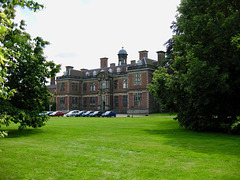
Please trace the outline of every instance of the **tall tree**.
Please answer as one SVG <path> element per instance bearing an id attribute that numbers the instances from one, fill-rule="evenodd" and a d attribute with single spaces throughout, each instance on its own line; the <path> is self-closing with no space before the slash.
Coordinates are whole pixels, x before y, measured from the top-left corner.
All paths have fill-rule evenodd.
<path id="1" fill-rule="evenodd" d="M 239 131 L 239 122 L 238 117 L 240 113 L 240 53 L 238 47 L 231 41 L 236 41 L 236 36 L 240 31 L 240 3 L 236 0 L 206 0 L 202 1 L 192 0 L 182 0 L 178 10 L 179 13 L 176 21 L 173 25 L 174 32 L 177 33 L 173 37 L 173 43 L 174 57 L 171 67 L 175 73 L 169 75 L 163 67 L 154 73 L 153 84 L 149 86 L 150 91 L 158 98 L 161 103 L 168 107 L 174 108 L 178 113 L 177 118 L 181 126 L 198 131 Z"/>
<path id="2" fill-rule="evenodd" d="M 39 116 L 39 113 L 44 110 L 44 103 L 50 101 L 51 95 L 46 88 L 47 78 L 53 77 L 60 69 L 60 65 L 57 65 L 52 62 L 47 62 L 43 52 L 45 46 L 49 44 L 40 37 L 33 38 L 24 30 L 25 24 L 22 20 L 19 26 L 14 23 L 15 11 L 16 6 L 27 7 L 35 11 L 43 7 L 42 5 L 30 0 L 5 0 L 0 2 L 1 6 L 1 29 L 3 30 L 1 36 L 1 57 L 4 57 L 1 66 L 2 79 L 1 83 L 5 94 L 12 92 L 11 90 L 15 90 L 14 96 L 10 98 L 6 96 L 0 96 L 0 113 L 3 118 L 4 116 L 4 122 L 7 126 L 10 121 L 20 124 L 20 128 L 25 128 L 26 126 L 41 127 L 48 118 L 44 116 Z"/>
<path id="3" fill-rule="evenodd" d="M 7 90 L 9 89 L 5 86 L 5 82 L 6 82 L 4 77 L 6 77 L 6 70 L 5 65 L 7 61 L 4 56 L 5 51 L 6 53 L 6 48 L 5 48 L 1 46 L 0 49 L 0 98 L 1 100 L 5 100 L 14 94 L 14 90 L 10 91 Z M 8 27 L 11 25 L 11 21 L 7 18 L 6 14 L 2 12 L 0 12 L 0 38 L 2 39 L 4 38 L 7 31 L 8 31 Z M 0 114 L 0 128 L 2 124 L 6 124 L 6 120 L 7 116 L 4 114 Z M 6 132 L 2 131 L 0 131 L 0 138 L 2 138 L 6 136 L 7 134 Z"/>

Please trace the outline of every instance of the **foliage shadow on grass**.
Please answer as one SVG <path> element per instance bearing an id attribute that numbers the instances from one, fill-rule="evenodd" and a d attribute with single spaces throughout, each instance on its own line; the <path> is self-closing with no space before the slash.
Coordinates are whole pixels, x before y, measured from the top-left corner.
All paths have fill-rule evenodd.
<path id="1" fill-rule="evenodd" d="M 4 129 L 6 130 L 2 130 L 8 132 L 8 136 L 5 138 L 15 138 L 24 137 L 31 136 L 37 134 L 42 133 L 42 130 L 40 129 L 27 129 L 23 130 L 13 129 L 8 130 L 10 129 Z"/>
<path id="2" fill-rule="evenodd" d="M 183 128 L 181 127 L 175 127 L 177 128 L 161 129 L 145 129 L 144 131 L 151 135 L 164 137 L 166 139 L 164 143 L 166 145 L 168 145 L 174 148 L 176 148 L 194 152 L 197 153 L 203 153 L 209 155 L 217 154 L 218 155 L 232 155 L 238 157 L 239 157 L 240 140 L 240 136 L 223 134 L 218 133 L 196 132 L 191 131 Z"/>

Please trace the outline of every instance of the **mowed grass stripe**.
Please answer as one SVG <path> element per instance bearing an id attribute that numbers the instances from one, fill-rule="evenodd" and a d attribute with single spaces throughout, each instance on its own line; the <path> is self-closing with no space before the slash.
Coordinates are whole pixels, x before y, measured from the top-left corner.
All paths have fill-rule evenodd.
<path id="1" fill-rule="evenodd" d="M 149 117 L 145 117 L 103 118 L 51 118 L 47 123 L 47 125 L 39 129 L 28 129 L 22 132 L 18 132 L 15 125 L 8 127 L 9 133 L 8 137 L 0 140 L 0 179 L 240 179 L 240 157 L 239 153 L 240 145 L 240 137 L 228 135 L 211 133 L 202 133 L 192 132 L 178 126 L 178 122 L 173 120 L 173 117 Z"/>

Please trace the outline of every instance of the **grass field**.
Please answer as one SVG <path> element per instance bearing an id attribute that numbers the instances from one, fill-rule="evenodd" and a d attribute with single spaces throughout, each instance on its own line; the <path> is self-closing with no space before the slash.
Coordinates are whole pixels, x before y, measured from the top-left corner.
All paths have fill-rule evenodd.
<path id="1" fill-rule="evenodd" d="M 39 129 L 29 129 L 23 132 L 18 132 L 16 126 L 11 126 L 7 128 L 9 131 L 9 136 L 4 139 L 0 139 L 0 180 L 15 179 L 86 179 L 175 179 L 190 179 L 199 180 L 212 179 L 217 180 L 240 179 L 240 136 L 234 136 L 221 134 L 192 132 L 179 127 L 177 122 L 173 120 L 173 117 L 166 117 L 148 116 L 144 117 L 104 118 L 51 118 L 47 123 L 47 125 Z"/>

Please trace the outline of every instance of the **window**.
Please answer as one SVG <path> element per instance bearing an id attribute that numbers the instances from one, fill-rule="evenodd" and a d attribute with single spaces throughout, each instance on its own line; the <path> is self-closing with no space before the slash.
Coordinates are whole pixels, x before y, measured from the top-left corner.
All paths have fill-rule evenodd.
<path id="1" fill-rule="evenodd" d="M 122 69 L 118 67 L 117 70 L 118 75 L 120 72 L 121 74 Z"/>
<path id="2" fill-rule="evenodd" d="M 94 83 L 90 83 L 90 91 L 95 91 L 95 83 L 93 82 Z"/>
<path id="3" fill-rule="evenodd" d="M 123 107 L 128 107 L 128 95 L 123 95 L 122 104 Z"/>
<path id="4" fill-rule="evenodd" d="M 119 107 L 119 96 L 114 96 L 114 107 Z"/>
<path id="5" fill-rule="evenodd" d="M 110 72 L 108 73 L 113 73 L 113 70 L 111 69 L 107 70 Z"/>
<path id="6" fill-rule="evenodd" d="M 95 107 L 95 97 L 90 97 L 90 107 Z"/>
<path id="7" fill-rule="evenodd" d="M 83 107 L 87 107 L 87 97 L 83 97 Z"/>
<path id="8" fill-rule="evenodd" d="M 93 76 L 96 76 L 97 75 L 97 71 L 94 71 L 93 74 Z"/>
<path id="9" fill-rule="evenodd" d="M 60 83 L 60 90 L 61 92 L 65 91 L 65 83 Z"/>
<path id="10" fill-rule="evenodd" d="M 142 79 L 141 74 L 134 74 L 134 86 L 141 85 L 142 83 Z"/>
<path id="11" fill-rule="evenodd" d="M 65 108 L 65 97 L 60 97 L 60 108 Z"/>
<path id="12" fill-rule="evenodd" d="M 72 97 L 72 107 L 78 107 L 78 98 L 76 97 Z"/>
<path id="13" fill-rule="evenodd" d="M 74 92 L 78 91 L 78 83 L 76 83 L 72 82 L 72 91 L 76 91 Z"/>
<path id="14" fill-rule="evenodd" d="M 87 90 L 87 83 L 83 83 L 83 92 L 86 92 Z"/>
<path id="15" fill-rule="evenodd" d="M 118 80 L 114 80 L 114 89 L 118 89 Z"/>
<path id="16" fill-rule="evenodd" d="M 102 89 L 106 89 L 106 81 L 102 81 Z"/>
<path id="17" fill-rule="evenodd" d="M 142 93 L 134 93 L 134 106 L 142 106 Z"/>
<path id="18" fill-rule="evenodd" d="M 90 75 L 90 73 L 88 72 L 86 72 L 86 76 L 89 77 Z"/>
<path id="19" fill-rule="evenodd" d="M 128 80 L 127 79 L 123 79 L 123 89 L 127 89 L 128 87 Z"/>
<path id="20" fill-rule="evenodd" d="M 113 88 L 113 84 L 112 80 L 109 81 L 110 87 L 111 90 Z"/>

